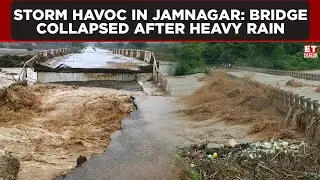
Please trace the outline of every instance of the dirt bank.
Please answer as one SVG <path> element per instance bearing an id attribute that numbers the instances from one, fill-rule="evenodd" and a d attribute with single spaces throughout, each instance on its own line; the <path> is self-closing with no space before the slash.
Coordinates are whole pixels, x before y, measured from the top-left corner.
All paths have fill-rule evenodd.
<path id="1" fill-rule="evenodd" d="M 93 154 L 103 152 L 110 140 L 110 135 L 121 127 L 121 119 L 126 116 L 132 111 L 134 107 L 130 96 L 120 91 L 101 88 L 88 88 L 72 86 L 54 85 L 37 85 L 31 88 L 15 86 L 1 93 L 1 103 L 0 145 L 1 149 L 11 153 L 20 160 L 21 166 L 21 170 L 18 175 L 18 179 L 28 180 L 29 179 L 50 179 L 75 167 L 77 158 L 81 155 L 89 158 Z"/>
<path id="2" fill-rule="evenodd" d="M 274 137 L 279 138 L 295 138 L 295 132 L 287 128 L 283 129 L 279 123 L 285 119 L 285 116 L 277 111 L 273 106 L 271 88 L 265 85 L 257 86 L 249 82 L 250 77 L 239 79 L 231 78 L 224 72 L 217 72 L 213 75 L 199 79 L 205 81 L 206 85 L 199 89 L 193 94 L 182 99 L 187 104 L 187 108 L 180 111 L 183 114 L 188 116 L 192 121 L 205 121 L 214 117 L 222 121 L 232 125 L 239 124 L 249 125 L 248 134 L 251 135 L 255 134 L 257 139 L 265 139 Z"/>

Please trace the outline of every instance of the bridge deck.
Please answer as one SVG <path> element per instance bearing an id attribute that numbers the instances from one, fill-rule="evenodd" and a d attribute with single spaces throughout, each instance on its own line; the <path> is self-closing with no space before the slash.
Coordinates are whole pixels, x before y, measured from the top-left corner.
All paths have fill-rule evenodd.
<path id="1" fill-rule="evenodd" d="M 122 69 L 139 71 L 141 66 L 147 66 L 150 64 L 133 58 L 116 55 L 109 51 L 101 49 L 95 49 L 91 47 L 87 47 L 82 53 L 74 54 L 70 54 L 66 56 L 58 57 L 49 60 L 39 64 L 47 68 L 37 68 L 36 71 L 46 71 L 49 69 L 59 69 L 63 68 L 83 70 L 86 69 L 92 72 L 93 69 L 107 69 Z"/>
<path id="2" fill-rule="evenodd" d="M 152 74 L 153 70 L 153 65 L 143 61 L 138 60 L 133 58 L 112 54 L 112 52 L 106 50 L 90 47 L 88 47 L 81 52 L 82 53 L 71 54 L 64 56 L 57 57 L 35 65 L 34 69 L 37 73 L 38 77 L 38 81 L 44 83 L 49 82 L 82 81 L 106 80 L 119 81 L 132 81 L 136 80 L 137 76 L 141 76 L 142 73 L 146 74 Z"/>

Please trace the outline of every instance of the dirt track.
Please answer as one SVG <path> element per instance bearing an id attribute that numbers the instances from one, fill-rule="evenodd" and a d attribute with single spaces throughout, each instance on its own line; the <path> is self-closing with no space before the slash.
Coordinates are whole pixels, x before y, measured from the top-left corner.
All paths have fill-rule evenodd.
<path id="1" fill-rule="evenodd" d="M 73 168 L 76 164 L 76 160 L 80 155 L 89 157 L 93 154 L 103 152 L 106 147 L 109 143 L 111 134 L 120 128 L 122 118 L 128 115 L 133 109 L 132 99 L 125 92 L 101 88 L 90 88 L 56 85 L 35 85 L 30 91 L 34 92 L 40 101 L 40 106 L 28 111 L 34 111 L 33 116 L 28 120 L 21 119 L 19 123 L 13 123 L 9 121 L 1 123 L 0 132 L 0 147 L 5 151 L 10 152 L 21 160 L 21 170 L 18 175 L 18 179 L 28 180 L 29 179 L 50 179 Z"/>

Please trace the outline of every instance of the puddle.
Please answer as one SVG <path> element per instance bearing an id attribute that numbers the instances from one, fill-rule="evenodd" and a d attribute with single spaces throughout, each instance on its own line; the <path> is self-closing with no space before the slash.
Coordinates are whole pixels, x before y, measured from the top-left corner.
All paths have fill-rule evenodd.
<path id="1" fill-rule="evenodd" d="M 175 134 L 177 126 L 174 114 L 174 99 L 170 97 L 142 96 L 140 97 L 136 97 L 136 103 L 138 106 L 138 110 L 122 121 L 122 129 L 113 134 L 111 143 L 103 154 L 97 155 L 91 158 L 80 167 L 75 170 L 64 177 L 57 178 L 63 180 L 83 179 L 94 180 L 105 179 L 115 180 L 122 179 L 135 179 L 139 180 L 144 179 L 171 179 L 176 175 L 171 173 L 173 163 L 171 161 L 169 155 L 170 152 L 179 141 L 179 137 Z"/>

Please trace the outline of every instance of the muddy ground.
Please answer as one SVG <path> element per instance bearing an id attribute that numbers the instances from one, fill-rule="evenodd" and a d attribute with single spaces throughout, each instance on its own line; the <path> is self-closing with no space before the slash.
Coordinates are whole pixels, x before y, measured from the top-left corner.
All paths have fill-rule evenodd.
<path id="1" fill-rule="evenodd" d="M 120 128 L 122 119 L 134 110 L 133 100 L 126 92 L 102 88 L 69 86 L 59 85 L 36 85 L 30 88 L 19 86 L 14 86 L 2 92 L 0 136 L 0 146 L 3 151 L 9 152 L 20 160 L 21 165 L 18 179 L 28 180 L 29 179 L 50 179 L 68 171 L 76 166 L 76 161 L 79 156 L 89 157 L 94 154 L 103 152 L 109 143 L 111 134 Z"/>

